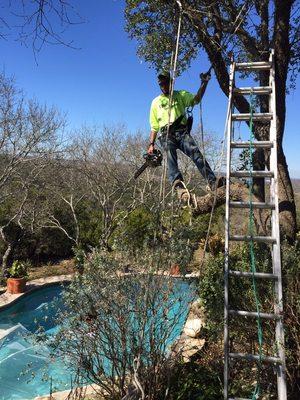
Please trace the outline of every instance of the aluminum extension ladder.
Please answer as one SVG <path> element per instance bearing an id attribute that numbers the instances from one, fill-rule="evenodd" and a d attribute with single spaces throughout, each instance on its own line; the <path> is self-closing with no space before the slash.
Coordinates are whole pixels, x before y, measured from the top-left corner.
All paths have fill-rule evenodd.
<path id="1" fill-rule="evenodd" d="M 225 234 L 224 303 L 224 400 L 249 400 L 230 396 L 230 360 L 235 359 L 240 359 L 250 362 L 256 362 L 260 360 L 259 355 L 230 352 L 230 337 L 229 322 L 231 316 L 257 318 L 258 312 L 231 309 L 229 302 L 229 277 L 233 276 L 243 279 L 251 279 L 253 275 L 249 268 L 249 272 L 235 271 L 229 264 L 230 245 L 233 241 L 244 242 L 264 242 L 270 244 L 272 249 L 272 261 L 273 269 L 272 273 L 255 272 L 254 276 L 257 280 L 266 279 L 274 282 L 275 304 L 273 314 L 259 313 L 261 319 L 276 320 L 275 338 L 277 354 L 271 357 L 262 356 L 261 362 L 272 364 L 276 370 L 277 380 L 278 400 L 287 400 L 285 356 L 284 344 L 282 290 L 281 267 L 279 220 L 277 177 L 276 115 L 274 52 L 272 51 L 268 62 L 237 63 L 232 62 L 230 70 L 230 85 L 227 127 L 227 157 L 226 180 L 226 211 Z M 232 171 L 231 164 L 232 148 L 250 149 L 250 141 L 234 141 L 233 128 L 234 121 L 250 121 L 251 114 L 241 114 L 233 113 L 233 100 L 235 95 L 269 95 L 269 113 L 252 113 L 252 121 L 270 121 L 270 130 L 269 141 L 255 141 L 251 144 L 252 148 L 270 149 L 270 168 L 263 171 L 253 171 L 251 176 L 249 171 Z M 230 219 L 232 209 L 250 209 L 250 202 L 230 201 L 230 178 L 249 178 L 250 176 L 270 179 L 270 200 L 266 202 L 252 202 L 252 209 L 269 209 L 271 213 L 271 236 L 231 235 L 230 230 Z M 260 70 L 270 70 L 269 86 L 261 87 L 251 87 L 235 88 L 235 71 L 258 71 Z"/>

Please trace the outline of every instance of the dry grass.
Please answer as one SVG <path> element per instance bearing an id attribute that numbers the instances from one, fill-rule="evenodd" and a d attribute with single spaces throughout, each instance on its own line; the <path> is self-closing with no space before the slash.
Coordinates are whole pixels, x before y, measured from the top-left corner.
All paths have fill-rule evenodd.
<path id="1" fill-rule="evenodd" d="M 48 263 L 48 264 L 36 267 L 33 267 L 29 269 L 29 278 L 27 279 L 32 280 L 42 278 L 50 276 L 62 275 L 69 274 L 74 272 L 74 259 L 68 259 L 62 261 L 58 263 L 52 264 Z"/>

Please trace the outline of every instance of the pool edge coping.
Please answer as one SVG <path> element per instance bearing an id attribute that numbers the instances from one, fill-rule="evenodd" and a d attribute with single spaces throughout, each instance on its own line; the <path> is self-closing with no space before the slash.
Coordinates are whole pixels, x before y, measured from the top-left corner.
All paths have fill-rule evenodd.
<path id="1" fill-rule="evenodd" d="M 37 290 L 41 288 L 61 283 L 67 282 L 71 282 L 73 278 L 76 274 L 72 273 L 73 274 L 57 275 L 35 279 L 27 282 L 26 289 L 25 293 L 15 294 L 11 294 L 6 291 L 0 294 L 0 312 L 5 309 L 11 305 L 16 303 L 20 299 Z M 171 276 L 178 279 L 191 279 L 191 280 L 199 278 L 199 274 L 192 273 L 183 275 L 183 274 L 170 275 L 169 273 L 163 272 L 159 272 L 154 275 L 162 275 Z M 128 273 L 123 273 L 124 276 L 133 274 L 130 272 Z"/>
<path id="2" fill-rule="evenodd" d="M 71 282 L 72 278 L 73 278 L 74 274 L 68 274 L 66 275 L 57 275 L 43 278 L 39 278 L 34 280 L 28 281 L 26 286 L 26 290 L 24 293 L 16 294 L 10 294 L 6 291 L 0 295 L 0 312 L 3 310 L 16 303 L 21 299 L 25 297 L 31 293 L 41 288 L 54 285 L 61 284 L 65 282 Z"/>

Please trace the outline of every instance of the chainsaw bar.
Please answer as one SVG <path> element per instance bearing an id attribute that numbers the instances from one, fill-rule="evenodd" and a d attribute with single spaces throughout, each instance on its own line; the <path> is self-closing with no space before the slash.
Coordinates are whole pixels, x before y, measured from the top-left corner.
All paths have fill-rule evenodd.
<path id="1" fill-rule="evenodd" d="M 147 160 L 135 173 L 134 175 L 134 179 L 137 179 L 145 170 L 148 166 Z"/>

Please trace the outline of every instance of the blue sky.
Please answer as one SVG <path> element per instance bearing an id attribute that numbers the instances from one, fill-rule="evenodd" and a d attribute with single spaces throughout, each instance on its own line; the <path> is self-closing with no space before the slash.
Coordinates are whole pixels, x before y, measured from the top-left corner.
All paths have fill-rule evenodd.
<path id="1" fill-rule="evenodd" d="M 129 131 L 134 132 L 140 130 L 149 131 L 148 116 L 151 100 L 160 93 L 156 83 L 155 71 L 136 57 L 136 43 L 129 39 L 124 29 L 124 0 L 91 0 L 84 2 L 76 0 L 78 12 L 87 22 L 72 26 L 66 33 L 66 38 L 72 39 L 78 51 L 61 46 L 46 45 L 37 56 L 37 64 L 31 49 L 12 39 L 0 40 L 1 68 L 9 76 L 14 76 L 19 87 L 24 89 L 28 97 L 34 97 L 42 103 L 56 106 L 67 114 L 70 132 L 84 124 L 112 124 L 125 123 Z M 300 178 L 300 166 L 298 153 L 299 125 L 296 117 L 300 99 L 298 78 L 298 88 L 287 97 L 287 120 L 284 146 L 291 176 Z M 209 85 L 203 101 L 205 130 L 214 132 L 221 138 L 224 128 L 227 99 L 219 88 L 214 76 Z M 176 88 L 195 92 L 199 84 L 199 73 L 207 70 L 209 66 L 204 55 L 194 61 L 190 69 L 177 79 Z M 198 109 L 195 111 L 197 123 Z"/>

